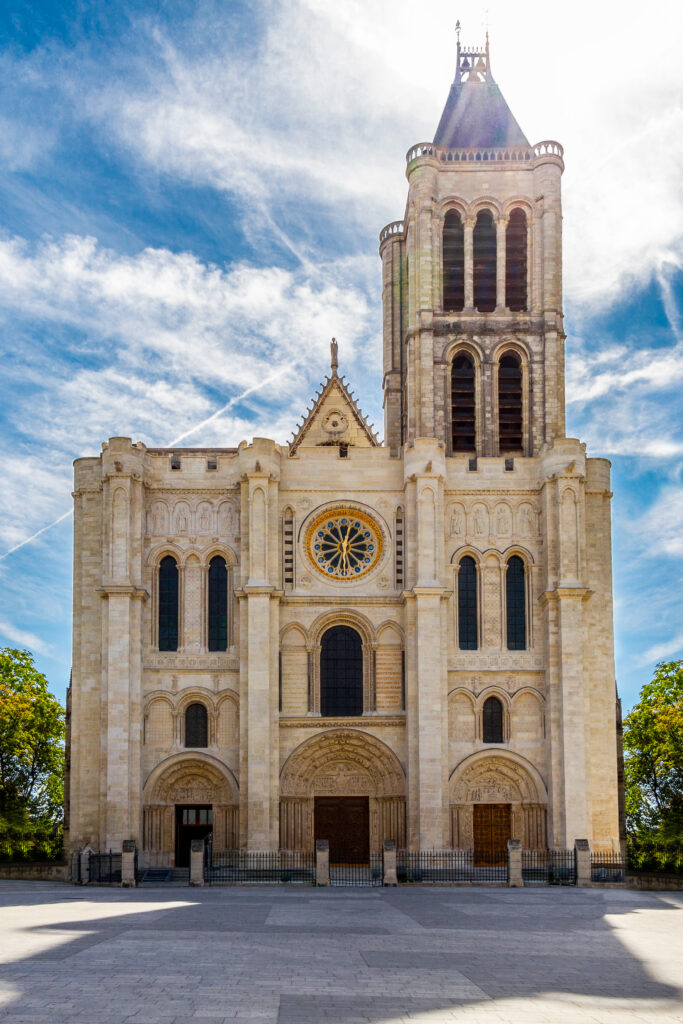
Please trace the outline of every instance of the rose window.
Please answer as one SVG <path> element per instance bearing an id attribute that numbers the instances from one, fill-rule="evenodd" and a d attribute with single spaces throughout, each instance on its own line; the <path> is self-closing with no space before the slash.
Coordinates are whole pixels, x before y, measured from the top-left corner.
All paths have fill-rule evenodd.
<path id="1" fill-rule="evenodd" d="M 319 516 L 309 529 L 307 541 L 308 553 L 315 566 L 323 575 L 336 580 L 347 580 L 360 578 L 370 571 L 378 562 L 381 552 L 381 536 L 371 517 L 352 509 L 342 509 Z"/>

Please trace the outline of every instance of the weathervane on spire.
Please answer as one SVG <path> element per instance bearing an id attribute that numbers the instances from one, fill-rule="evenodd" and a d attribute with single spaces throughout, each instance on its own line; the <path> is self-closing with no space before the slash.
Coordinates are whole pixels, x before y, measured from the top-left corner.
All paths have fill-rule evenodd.
<path id="1" fill-rule="evenodd" d="M 331 340 L 330 351 L 331 349 L 331 367 L 332 375 L 335 376 L 337 375 L 338 367 L 338 344 L 334 336 Z"/>

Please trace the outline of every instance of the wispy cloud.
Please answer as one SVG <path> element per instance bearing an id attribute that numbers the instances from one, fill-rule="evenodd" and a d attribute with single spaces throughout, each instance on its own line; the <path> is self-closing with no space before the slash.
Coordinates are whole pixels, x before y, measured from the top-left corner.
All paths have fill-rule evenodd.
<path id="1" fill-rule="evenodd" d="M 33 633 L 17 627 L 10 623 L 4 620 L 0 620 L 0 636 L 4 637 L 9 645 L 16 645 L 20 648 L 29 650 L 47 656 L 52 655 L 52 647 Z"/>

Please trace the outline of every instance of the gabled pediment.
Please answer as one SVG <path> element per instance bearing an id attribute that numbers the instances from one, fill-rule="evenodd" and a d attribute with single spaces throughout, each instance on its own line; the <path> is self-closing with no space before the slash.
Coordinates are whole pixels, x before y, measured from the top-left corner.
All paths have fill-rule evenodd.
<path id="1" fill-rule="evenodd" d="M 351 447 L 379 447 L 379 441 L 357 404 L 343 377 L 339 377 L 334 368 L 332 374 L 325 379 L 314 401 L 294 435 L 290 447 L 290 455 L 300 447 L 332 446 L 347 445 Z"/>

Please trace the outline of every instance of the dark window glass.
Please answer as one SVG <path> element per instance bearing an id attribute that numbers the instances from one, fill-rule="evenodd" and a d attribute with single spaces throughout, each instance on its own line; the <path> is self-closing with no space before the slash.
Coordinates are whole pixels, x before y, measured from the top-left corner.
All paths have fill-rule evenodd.
<path id="1" fill-rule="evenodd" d="M 451 376 L 452 443 L 454 452 L 475 450 L 475 372 L 473 363 L 469 356 L 460 354 L 453 360 Z"/>
<path id="2" fill-rule="evenodd" d="M 499 446 L 500 454 L 512 451 L 522 451 L 522 372 L 519 357 L 513 353 L 507 353 L 500 358 L 498 383 L 499 439 Z"/>
<path id="3" fill-rule="evenodd" d="M 502 743 L 504 739 L 503 736 L 503 708 L 500 700 L 495 697 L 490 697 L 484 702 L 483 713 L 483 741 L 486 743 Z"/>
<path id="4" fill-rule="evenodd" d="M 477 620 L 477 575 L 475 561 L 471 556 L 465 556 L 460 560 L 458 575 L 458 634 L 459 648 L 463 650 L 476 650 L 478 637 Z"/>
<path id="5" fill-rule="evenodd" d="M 521 209 L 517 208 L 511 212 L 506 231 L 506 306 L 512 311 L 525 311 L 527 307 L 527 220 L 525 212 Z"/>
<path id="6" fill-rule="evenodd" d="M 228 630 L 228 616 L 227 569 L 225 559 L 220 556 L 216 556 L 210 561 L 208 583 L 209 591 L 208 628 L 208 651 L 223 651 L 227 650 Z"/>
<path id="7" fill-rule="evenodd" d="M 474 307 L 481 312 L 493 312 L 496 306 L 496 286 L 497 260 L 496 229 L 491 211 L 481 211 L 477 216 L 473 234 Z"/>
<path id="8" fill-rule="evenodd" d="M 159 619 L 158 623 L 159 641 L 159 651 L 176 651 L 178 647 L 178 571 L 175 559 L 171 556 L 166 556 L 160 561 L 159 572 Z"/>
<path id="9" fill-rule="evenodd" d="M 330 629 L 323 635 L 321 651 L 321 715 L 326 716 L 357 716 L 363 714 L 363 663 L 361 638 L 354 629 L 344 626 L 337 626 Z"/>
<path id="10" fill-rule="evenodd" d="M 507 646 L 509 650 L 526 650 L 526 618 L 525 595 L 525 567 L 522 558 L 515 555 L 510 558 L 507 564 L 506 581 L 507 640 Z"/>
<path id="11" fill-rule="evenodd" d="M 204 705 L 199 703 L 192 703 L 187 709 L 185 715 L 185 747 L 208 747 L 208 718 L 207 711 Z"/>
<path id="12" fill-rule="evenodd" d="M 461 311 L 464 306 L 464 234 L 462 222 L 460 215 L 457 211 L 449 210 L 445 218 L 443 232 L 443 307 L 445 311 Z"/>

